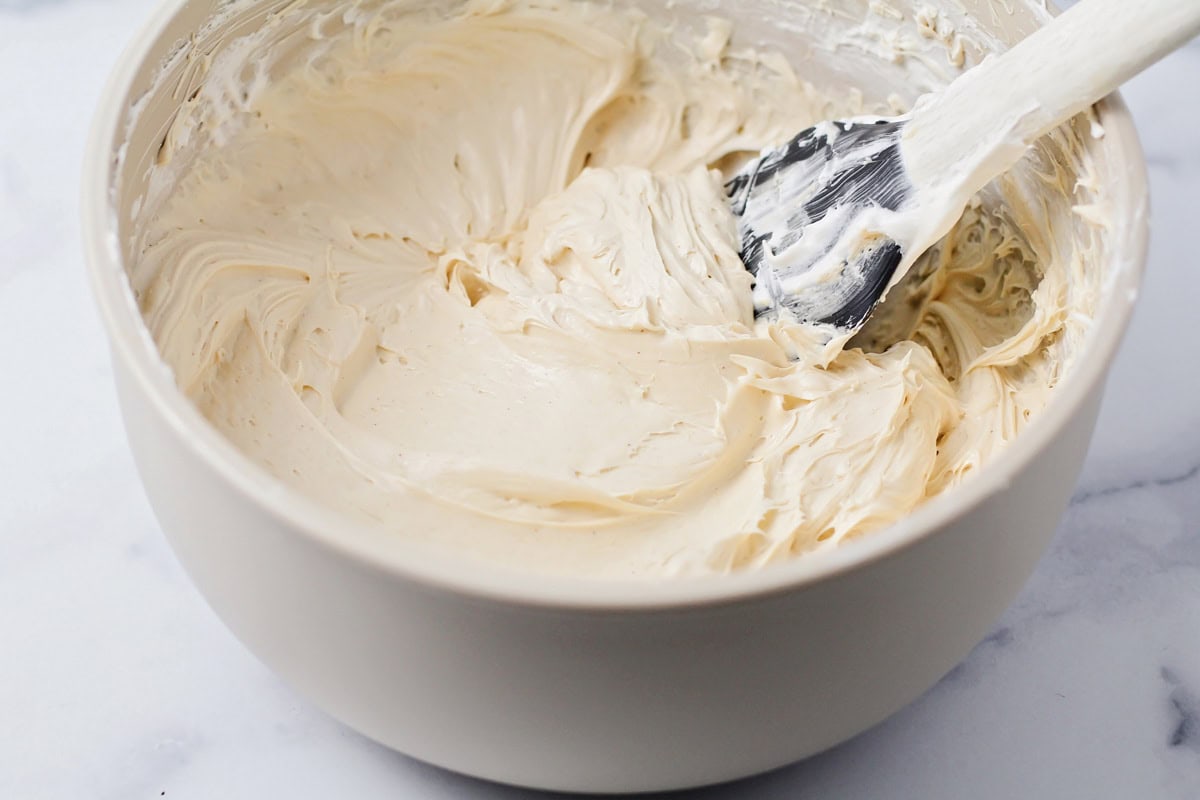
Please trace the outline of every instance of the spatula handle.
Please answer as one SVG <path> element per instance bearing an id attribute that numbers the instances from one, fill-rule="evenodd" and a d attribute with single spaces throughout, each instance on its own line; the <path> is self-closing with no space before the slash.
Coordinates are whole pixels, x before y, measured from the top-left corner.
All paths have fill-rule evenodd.
<path id="1" fill-rule="evenodd" d="M 1160 58 L 1200 33 L 1200 0 L 1083 0 L 1004 53 L 989 58 L 941 92 L 917 103 L 902 146 L 907 170 L 917 186 L 961 180 L 966 197 L 1015 164 L 1033 141 L 1097 101 Z M 957 163 L 967 168 L 960 172 L 950 168 Z"/>

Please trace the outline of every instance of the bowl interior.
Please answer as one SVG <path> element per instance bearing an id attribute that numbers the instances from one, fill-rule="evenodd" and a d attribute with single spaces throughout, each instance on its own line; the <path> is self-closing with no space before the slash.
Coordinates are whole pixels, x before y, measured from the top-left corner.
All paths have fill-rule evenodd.
<path id="1" fill-rule="evenodd" d="M 535 585 L 517 575 L 496 574 L 449 559 L 348 521 L 274 480 L 216 433 L 175 386 L 143 324 L 125 272 L 138 220 L 154 212 L 171 187 L 171 180 L 208 141 L 204 130 L 182 144 L 164 142 L 172 120 L 200 87 L 214 58 L 301 29 L 330 2 L 298 5 L 288 0 L 255 3 L 169 0 L 122 58 L 106 93 L 91 137 L 84 191 L 85 230 L 95 288 L 117 354 L 160 409 L 215 471 L 307 536 L 387 569 L 453 588 L 539 602 L 636 605 L 708 600 L 771 590 L 829 577 L 916 540 L 1003 487 L 1054 435 L 1103 376 L 1129 315 L 1144 260 L 1146 219 L 1144 166 L 1131 122 L 1119 100 L 1105 101 L 1094 120 L 1079 118 L 1068 133 L 1039 143 L 1040 157 L 1051 158 L 1080 141 L 1088 157 L 1065 192 L 1049 192 L 1030 183 L 1024 191 L 1046 211 L 1045 247 L 1077 248 L 1090 255 L 1069 290 L 1095 301 L 1094 321 L 1069 333 L 1061 345 L 1070 362 L 1068 375 L 1039 419 L 973 479 L 924 505 L 903 521 L 823 555 L 800 559 L 754 574 L 674 580 L 660 584 L 541 580 Z M 1019 40 L 1043 21 L 1046 13 L 1034 0 L 1014 0 L 1010 14 L 988 0 L 891 1 L 847 0 L 835 4 L 806 0 L 643 0 L 635 4 L 653 18 L 702 31 L 706 14 L 735 21 L 734 44 L 769 48 L 786 54 L 800 75 L 829 92 L 861 92 L 864 109 L 908 106 L 922 93 L 945 84 L 988 52 Z M 1105 230 L 1087 225 L 1073 209 L 1082 204 L 1102 207 L 1111 222 Z M 178 169 L 161 169 L 166 153 Z"/>

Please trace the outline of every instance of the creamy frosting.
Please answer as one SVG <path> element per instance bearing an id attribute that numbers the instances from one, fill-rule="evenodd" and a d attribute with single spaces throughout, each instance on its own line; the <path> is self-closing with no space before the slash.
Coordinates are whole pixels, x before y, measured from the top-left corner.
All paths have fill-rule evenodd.
<path id="1" fill-rule="evenodd" d="M 131 279 L 150 330 L 183 391 L 232 442 L 279 478 L 389 536 L 407 536 L 517 569 L 608 577 L 716 572 L 753 567 L 828 547 L 889 524 L 966 477 L 1019 432 L 1046 402 L 1069 354 L 1062 344 L 1086 327 L 1091 299 L 1070 290 L 1084 257 L 1040 231 L 1046 216 L 1025 182 L 1002 180 L 980 195 L 948 237 L 914 267 L 866 329 L 847 347 L 785 322 L 756 322 L 722 177 L 762 147 L 780 143 L 815 121 L 859 112 L 857 96 L 838 101 L 804 82 L 778 53 L 730 47 L 731 24 L 715 19 L 698 37 L 654 24 L 635 11 L 563 0 L 518 0 L 467 5 L 448 15 L 383 6 L 370 13 L 330 12 L 277 42 L 275 61 L 245 46 L 185 104 L 164 141 L 155 191 L 166 197 L 140 225 Z M 1063 162 L 1044 156 L 1031 168 L 1042 186 L 1068 191 L 1076 176 Z M 200 130 L 207 139 L 197 156 L 181 166 L 173 155 Z"/>

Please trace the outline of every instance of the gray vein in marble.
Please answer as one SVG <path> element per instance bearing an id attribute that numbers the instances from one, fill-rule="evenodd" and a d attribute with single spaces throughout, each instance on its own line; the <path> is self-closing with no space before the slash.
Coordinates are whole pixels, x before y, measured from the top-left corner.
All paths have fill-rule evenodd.
<path id="1" fill-rule="evenodd" d="M 0 12 L 8 13 L 9 12 L 17 14 L 28 13 L 44 9 L 45 7 L 64 4 L 72 0 L 0 0 Z"/>
<path id="2" fill-rule="evenodd" d="M 1160 169 L 1169 171 L 1173 171 L 1179 168 L 1181 164 L 1181 160 L 1174 156 L 1162 154 L 1154 154 L 1146 152 L 1146 164 L 1151 169 Z"/>
<path id="3" fill-rule="evenodd" d="M 1168 700 L 1177 720 L 1168 740 L 1170 747 L 1191 749 L 1200 754 L 1200 698 L 1187 688 L 1173 670 L 1164 666 L 1161 671 L 1162 678 L 1170 690 Z"/>
<path id="4" fill-rule="evenodd" d="M 1168 488 L 1189 482 L 1200 476 L 1200 462 L 1177 473 L 1159 477 L 1137 479 L 1121 485 L 1094 489 L 1078 492 L 1073 496 L 1070 502 L 1072 506 L 1080 505 L 1099 497 L 1108 497 L 1125 492 L 1137 491 L 1149 488 Z"/>

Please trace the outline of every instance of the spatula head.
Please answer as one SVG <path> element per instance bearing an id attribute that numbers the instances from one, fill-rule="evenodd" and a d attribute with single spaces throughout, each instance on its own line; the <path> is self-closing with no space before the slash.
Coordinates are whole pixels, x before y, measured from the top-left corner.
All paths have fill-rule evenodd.
<path id="1" fill-rule="evenodd" d="M 900 140 L 905 118 L 826 122 L 804 131 L 780 148 L 766 150 L 726 185 L 741 233 L 743 263 L 755 277 L 754 299 L 756 316 L 777 316 L 784 308 L 800 322 L 852 332 L 862 325 L 884 293 L 904 256 L 904 244 L 881 231 L 893 228 L 883 223 L 906 205 L 913 190 L 903 168 Z"/>

